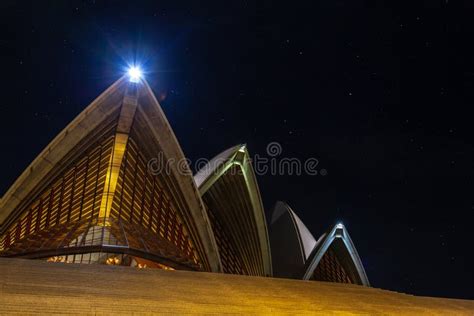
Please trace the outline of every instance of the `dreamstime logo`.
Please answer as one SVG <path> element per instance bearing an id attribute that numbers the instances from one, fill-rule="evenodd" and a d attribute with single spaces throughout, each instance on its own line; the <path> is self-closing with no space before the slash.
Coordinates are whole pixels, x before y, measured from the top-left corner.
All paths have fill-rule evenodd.
<path id="1" fill-rule="evenodd" d="M 278 156 L 283 153 L 282 146 L 277 142 L 272 142 L 268 144 L 266 148 L 267 155 L 271 156 L 272 157 Z"/>
<path id="2" fill-rule="evenodd" d="M 319 164 L 319 160 L 313 157 L 303 160 L 298 158 L 280 157 L 283 152 L 283 148 L 281 144 L 277 142 L 271 142 L 266 147 L 266 156 L 256 155 L 250 159 L 256 174 L 261 176 L 266 175 L 272 175 L 276 176 L 283 175 L 308 175 L 312 176 L 316 175 L 320 175 L 324 176 L 328 174 L 326 169 L 322 168 L 318 168 Z M 161 151 L 158 156 L 149 160 L 147 166 L 148 172 L 153 175 L 178 173 L 179 174 L 192 175 L 191 166 L 196 170 L 203 171 L 207 174 L 214 172 L 220 172 L 218 167 L 228 161 L 224 158 L 220 158 L 212 160 L 212 167 L 209 160 L 203 158 L 197 159 L 193 165 L 192 161 L 188 159 L 166 159 Z M 241 168 L 232 168 L 227 172 L 241 172 Z"/>
<path id="3" fill-rule="evenodd" d="M 323 176 L 327 175 L 327 169 L 318 169 L 319 160 L 313 157 L 303 160 L 294 157 L 292 158 L 287 157 L 279 158 L 279 157 L 283 152 L 283 148 L 281 144 L 277 142 L 272 142 L 267 145 L 266 150 L 267 157 L 263 157 L 259 155 L 255 155 L 252 161 L 256 175 L 294 175 L 298 176 L 303 175 L 309 175 L 313 176 L 318 174 Z"/>

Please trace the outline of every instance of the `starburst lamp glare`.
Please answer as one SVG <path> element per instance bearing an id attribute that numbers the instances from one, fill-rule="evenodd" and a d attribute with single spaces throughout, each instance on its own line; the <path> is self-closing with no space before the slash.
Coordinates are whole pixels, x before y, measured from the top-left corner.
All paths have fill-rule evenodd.
<path id="1" fill-rule="evenodd" d="M 142 72 L 140 68 L 135 66 L 129 68 L 128 73 L 130 82 L 138 83 L 142 76 Z"/>

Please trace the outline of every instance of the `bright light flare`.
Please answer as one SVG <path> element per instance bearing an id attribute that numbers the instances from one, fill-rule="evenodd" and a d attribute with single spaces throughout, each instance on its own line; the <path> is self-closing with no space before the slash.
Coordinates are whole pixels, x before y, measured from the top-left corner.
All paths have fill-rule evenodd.
<path id="1" fill-rule="evenodd" d="M 135 83 L 139 82 L 142 76 L 142 72 L 140 68 L 136 66 L 133 66 L 129 68 L 128 73 L 130 80 L 130 82 L 134 82 Z"/>

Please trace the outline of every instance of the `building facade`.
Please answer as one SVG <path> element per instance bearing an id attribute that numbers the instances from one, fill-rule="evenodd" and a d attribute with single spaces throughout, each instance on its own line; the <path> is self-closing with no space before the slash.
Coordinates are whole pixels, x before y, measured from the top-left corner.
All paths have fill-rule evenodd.
<path id="1" fill-rule="evenodd" d="M 185 163 L 168 163 L 185 161 L 185 157 L 173 132 L 157 100 L 147 82 L 143 78 L 133 83 L 124 76 L 107 89 L 68 125 L 38 156 L 9 189 L 0 201 L 0 256 L 73 263 L 94 263 L 149 268 L 203 271 L 258 276 L 274 276 L 332 281 L 368 285 L 367 278 L 347 232 L 343 226 L 336 226 L 316 242 L 291 209 L 282 203 L 277 204 L 271 231 L 288 237 L 292 242 L 286 243 L 273 236 L 271 245 L 261 197 L 246 145 L 235 146 L 219 154 L 194 176 Z M 337 278 L 328 274 L 330 269 L 337 270 Z"/>

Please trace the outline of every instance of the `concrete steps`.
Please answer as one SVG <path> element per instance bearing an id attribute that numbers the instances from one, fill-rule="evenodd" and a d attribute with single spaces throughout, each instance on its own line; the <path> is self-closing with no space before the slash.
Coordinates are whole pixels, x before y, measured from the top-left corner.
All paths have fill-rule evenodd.
<path id="1" fill-rule="evenodd" d="M 198 272 L 169 271 L 112 266 L 53 263 L 43 261 L 1 258 L 0 263 L 0 314 L 92 314 L 96 315 L 119 314 L 209 314 L 213 315 L 236 314 L 340 315 L 474 315 L 474 301 L 419 297 L 383 290 L 352 285 L 318 282 L 256 277 L 249 277 Z"/>

